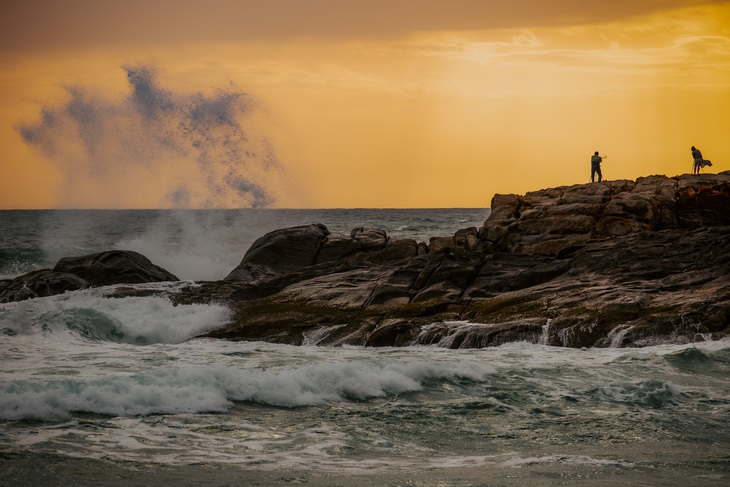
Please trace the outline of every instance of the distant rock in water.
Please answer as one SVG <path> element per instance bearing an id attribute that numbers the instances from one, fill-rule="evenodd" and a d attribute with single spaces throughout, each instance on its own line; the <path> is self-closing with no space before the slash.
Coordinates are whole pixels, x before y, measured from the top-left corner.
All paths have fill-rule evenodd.
<path id="1" fill-rule="evenodd" d="M 232 322 L 206 336 L 232 340 L 256 340 L 293 344 L 381 346 L 430 345 L 453 348 L 478 348 L 518 341 L 573 347 L 641 346 L 662 343 L 684 343 L 726 337 L 730 329 L 730 171 L 714 175 L 653 176 L 631 181 L 608 181 L 547 189 L 520 195 L 494 195 L 489 218 L 480 227 L 465 228 L 452 235 L 430 237 L 428 244 L 410 239 L 392 239 L 381 229 L 358 227 L 348 235 L 333 235 L 322 223 L 277 230 L 259 238 L 225 279 L 192 285 L 169 297 L 176 303 L 226 303 L 232 312 Z M 54 269 L 19 277 L 0 288 L 0 299 L 5 301 L 57 293 L 84 286 L 177 279 L 136 253 L 111 253 L 61 260 Z"/>
<path id="2" fill-rule="evenodd" d="M 85 288 L 119 284 L 133 284 L 154 282 L 177 281 L 177 277 L 165 270 L 151 263 L 145 256 L 133 251 L 114 250 L 80 257 L 72 257 L 62 258 L 53 269 L 45 269 L 31 272 L 7 282 L 4 286 L 0 285 L 0 302 L 20 301 L 26 299 L 48 296 Z"/>

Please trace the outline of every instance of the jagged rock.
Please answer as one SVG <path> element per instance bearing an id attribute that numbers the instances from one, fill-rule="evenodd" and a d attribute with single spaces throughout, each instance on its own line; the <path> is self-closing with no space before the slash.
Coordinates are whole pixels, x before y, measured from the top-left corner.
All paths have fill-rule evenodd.
<path id="1" fill-rule="evenodd" d="M 297 343 L 314 343 L 333 345 L 395 346 L 436 344 L 453 348 L 484 347 L 520 340 L 563 346 L 639 346 L 660 341 L 677 343 L 727 335 L 730 322 L 730 228 L 729 174 L 668 177 L 661 176 L 561 187 L 517 195 L 495 195 L 490 216 L 481 228 L 464 229 L 452 236 L 432 237 L 429 244 L 402 243 L 407 251 L 384 263 L 373 257 L 393 243 L 384 235 L 375 233 L 370 248 L 361 247 L 352 237 L 325 237 L 329 250 L 316 260 L 316 264 L 276 280 L 279 288 L 262 299 L 253 299 L 250 294 L 229 295 L 234 301 L 234 324 L 210 335 L 232 339 L 259 339 Z M 274 326 L 268 332 L 264 323 Z"/>
<path id="2" fill-rule="evenodd" d="M 632 181 L 609 181 L 555 188 L 528 193 L 524 196 L 512 195 L 495 195 L 492 201 L 492 212 L 479 233 L 483 250 L 493 249 L 511 252 L 535 253 L 554 256 L 579 242 L 597 238 L 622 236 L 641 232 L 677 228 L 691 229 L 706 225 L 730 225 L 730 171 L 714 175 L 684 175 L 673 178 L 662 176 L 652 176 Z"/>
<path id="3" fill-rule="evenodd" d="M 479 239 L 479 233 L 477 227 L 471 227 L 459 230 L 455 233 L 454 238 L 455 245 L 468 251 L 472 251 L 476 250 L 478 245 Z"/>
<path id="4" fill-rule="evenodd" d="M 701 226 L 730 225 L 730 212 L 727 208 L 730 204 L 730 170 L 716 175 L 697 175 L 678 178 L 677 216 L 681 227 L 688 228 L 697 228 Z"/>

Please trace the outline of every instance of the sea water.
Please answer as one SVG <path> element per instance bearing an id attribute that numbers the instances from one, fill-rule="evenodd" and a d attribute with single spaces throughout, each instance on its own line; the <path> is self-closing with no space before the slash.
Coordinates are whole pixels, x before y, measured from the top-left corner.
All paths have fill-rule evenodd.
<path id="1" fill-rule="evenodd" d="M 659 345 L 638 349 L 567 349 L 523 342 L 476 350 L 451 350 L 435 346 L 394 348 L 292 346 L 195 338 L 228 322 L 229 312 L 223 305 L 174 305 L 160 296 L 108 298 L 110 288 L 101 288 L 0 305 L 0 485 L 408 485 L 412 486 L 633 485 L 727 485 L 730 481 L 730 341 L 710 341 L 688 345 Z M 322 221 L 332 232 L 347 233 L 357 225 L 383 228 L 392 236 L 425 240 L 484 223 L 488 210 L 468 210 L 249 210 L 185 212 L 144 211 L 78 211 L 0 212 L 0 270 L 5 278 L 54 264 L 58 258 L 117 248 L 137 250 L 185 280 L 221 279 L 238 263 L 251 243 L 270 229 Z M 185 282 L 139 285 L 175 293 Z"/>

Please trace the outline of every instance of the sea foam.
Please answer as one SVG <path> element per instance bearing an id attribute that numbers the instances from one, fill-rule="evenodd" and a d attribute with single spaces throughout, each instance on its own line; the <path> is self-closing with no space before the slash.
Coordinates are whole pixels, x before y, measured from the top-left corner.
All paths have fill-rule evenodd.
<path id="1" fill-rule="evenodd" d="M 41 334 L 51 336 L 67 332 L 84 339 L 136 344 L 167 343 L 179 343 L 223 325 L 228 321 L 230 312 L 226 307 L 218 305 L 174 305 L 167 298 L 154 296 L 119 299 L 103 297 L 110 288 L 100 288 L 93 290 L 85 290 L 51 297 L 6 304 L 0 310 L 0 328 L 6 336 Z"/>
<path id="2" fill-rule="evenodd" d="M 484 381 L 496 371 L 491 365 L 470 361 L 442 362 L 415 361 L 409 362 L 386 362 L 354 361 L 301 366 L 292 369 L 270 370 L 249 370 L 220 365 L 151 370 L 145 373 L 132 375 L 115 375 L 85 379 L 67 378 L 45 382 L 14 381 L 0 386 L 0 420 L 33 419 L 47 421 L 65 420 L 77 411 L 114 416 L 128 416 L 204 412 L 221 412 L 231 407 L 234 401 L 245 401 L 281 407 L 311 406 L 325 403 L 352 400 L 360 401 L 422 390 L 428 381 Z"/>

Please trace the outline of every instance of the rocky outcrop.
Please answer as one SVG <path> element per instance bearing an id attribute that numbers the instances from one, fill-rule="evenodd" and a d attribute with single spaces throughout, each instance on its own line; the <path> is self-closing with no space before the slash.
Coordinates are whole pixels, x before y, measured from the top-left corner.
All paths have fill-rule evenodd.
<path id="1" fill-rule="evenodd" d="M 48 296 L 79 289 L 117 284 L 133 284 L 154 282 L 177 281 L 177 277 L 160 267 L 153 264 L 145 257 L 137 252 L 115 250 L 78 257 L 61 258 L 53 269 L 45 269 L 32 272 L 9 281 L 0 290 L 0 302 L 20 301 L 26 299 Z"/>
<path id="2" fill-rule="evenodd" d="M 419 251 L 417 241 L 410 239 L 389 239 L 384 230 L 360 227 L 353 229 L 349 237 L 331 234 L 323 224 L 312 224 L 273 231 L 258 239 L 245 254 L 242 262 L 223 280 L 230 281 L 248 281 L 297 273 L 312 266 L 334 264 L 342 265 L 348 263 L 382 263 L 416 256 Z"/>
<path id="3" fill-rule="evenodd" d="M 465 229 L 452 236 L 432 237 L 428 246 L 411 241 L 396 243 L 404 251 L 393 254 L 390 260 L 376 262 L 375 256 L 393 243 L 384 235 L 369 239 L 370 246 L 359 246 L 355 232 L 349 237 L 330 235 L 320 227 L 316 245 L 307 245 L 306 259 L 282 274 L 249 252 L 242 263 L 249 267 L 266 266 L 266 272 L 239 280 L 230 279 L 223 285 L 210 283 L 176 297 L 182 301 L 213 300 L 228 302 L 234 312 L 234 323 L 209 335 L 234 340 L 263 340 L 295 344 L 392 346 L 436 344 L 449 347 L 482 347 L 520 340 L 563 346 L 638 346 L 660 342 L 685 342 L 727 335 L 730 318 L 730 173 L 668 178 L 663 176 L 560 187 L 518 195 L 495 195 L 491 214 L 482 227 Z M 301 229 L 281 229 L 253 244 L 257 253 L 289 237 L 292 242 Z M 357 232 L 375 235 L 377 231 L 358 228 Z"/>
<path id="4" fill-rule="evenodd" d="M 687 175 L 674 178 L 655 176 L 640 178 L 635 181 L 611 181 L 555 188 L 527 193 L 523 196 L 513 195 L 496 195 L 492 202 L 492 213 L 480 232 L 483 250 L 552 255 L 596 239 L 623 236 L 642 232 L 672 229 L 693 229 L 705 226 L 730 225 L 730 176 L 726 173 L 717 175 Z"/>
<path id="5" fill-rule="evenodd" d="M 386 346 L 433 345 L 455 348 L 484 347 L 519 341 L 574 347 L 639 346 L 660 343 L 683 343 L 728 336 L 730 327 L 730 172 L 715 175 L 653 176 L 631 181 L 611 181 L 547 189 L 520 195 L 494 195 L 490 216 L 481 227 L 464 228 L 453 235 L 431 237 L 428 244 L 410 239 L 391 239 L 382 229 L 356 228 L 348 235 L 333 234 L 321 223 L 277 230 L 257 239 L 239 264 L 223 281 L 196 283 L 169 297 L 176 303 L 225 303 L 232 311 L 232 322 L 206 336 L 234 340 L 258 340 L 294 344 Z M 130 279 L 173 280 L 177 278 L 147 262 L 139 268 L 139 254 L 125 253 L 126 265 L 111 268 L 119 255 L 107 253 L 75 259 L 64 259 L 53 269 L 15 279 L 0 290 L 0 300 L 21 299 L 92 285 L 147 281 Z"/>

